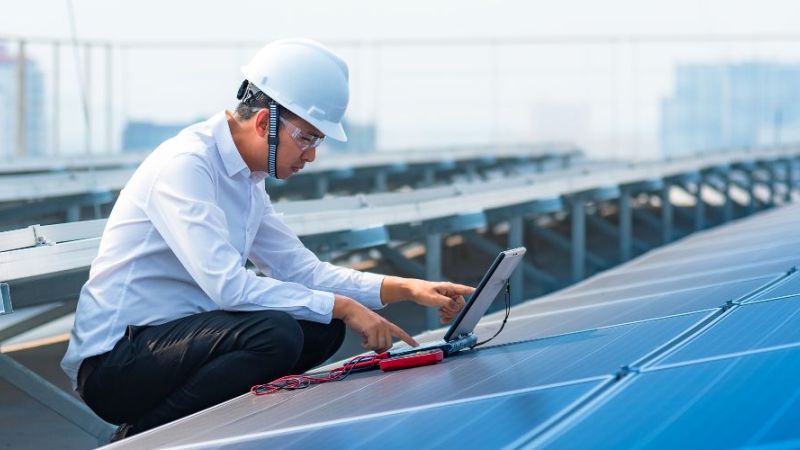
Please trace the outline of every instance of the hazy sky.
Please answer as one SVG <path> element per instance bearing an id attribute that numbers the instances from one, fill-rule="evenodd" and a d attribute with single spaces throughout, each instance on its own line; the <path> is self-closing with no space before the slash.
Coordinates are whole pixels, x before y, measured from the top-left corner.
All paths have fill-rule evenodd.
<path id="1" fill-rule="evenodd" d="M 407 0 L 398 2 L 372 1 L 236 1 L 140 0 L 136 1 L 74 0 L 78 39 L 105 39 L 120 42 L 198 41 L 220 43 L 245 42 L 258 44 L 286 36 L 308 36 L 336 46 L 336 41 L 423 38 L 486 38 L 552 36 L 723 35 L 793 35 L 795 40 L 766 45 L 748 43 L 615 45 L 509 46 L 493 52 L 486 47 L 457 48 L 447 47 L 390 48 L 375 52 L 369 47 L 338 47 L 351 65 L 352 100 L 348 115 L 356 121 L 378 121 L 380 146 L 390 147 L 484 141 L 506 137 L 538 140 L 568 139 L 620 156 L 655 151 L 659 100 L 670 91 L 674 64 L 686 61 L 734 61 L 738 59 L 767 59 L 789 55 L 787 59 L 799 63 L 800 1 L 792 0 L 547 1 L 461 1 Z M 130 51 L 114 59 L 114 105 L 110 115 L 116 136 L 127 118 L 180 122 L 190 121 L 230 106 L 240 76 L 237 69 L 256 49 L 228 47 L 220 49 Z M 66 0 L 5 1 L 0 18 L 0 37 L 70 37 Z M 82 137 L 75 67 L 71 52 L 62 52 L 61 140 L 64 148 L 79 147 Z M 91 96 L 95 121 L 105 119 L 103 53 L 94 53 Z M 52 57 L 47 48 L 31 46 L 29 51 L 47 74 Z M 95 148 L 104 146 L 104 123 L 95 123 Z M 425 112 L 421 121 L 410 113 L 415 107 Z"/>
<path id="2" fill-rule="evenodd" d="M 141 40 L 152 39 L 267 40 L 277 36 L 300 35 L 321 38 L 364 38 L 438 36 L 509 36 L 545 34 L 728 33 L 799 32 L 800 2 L 792 0 L 668 0 L 654 1 L 632 0 L 489 1 L 438 0 L 370 1 L 342 0 L 245 1 L 151 0 L 124 1 L 102 0 L 74 0 L 79 37 Z M 0 17 L 0 34 L 68 37 L 69 30 L 66 18 L 66 0 L 41 0 L 28 2 L 5 0 Z"/>

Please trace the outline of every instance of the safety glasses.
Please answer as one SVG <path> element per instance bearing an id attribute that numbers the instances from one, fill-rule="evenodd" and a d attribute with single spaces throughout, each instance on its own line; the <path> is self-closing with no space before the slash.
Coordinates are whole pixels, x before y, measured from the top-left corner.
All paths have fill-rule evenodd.
<path id="1" fill-rule="evenodd" d="M 325 136 L 319 136 L 305 132 L 283 117 L 279 117 L 280 121 L 286 126 L 293 139 L 300 149 L 304 152 L 313 149 L 317 147 L 325 140 Z"/>

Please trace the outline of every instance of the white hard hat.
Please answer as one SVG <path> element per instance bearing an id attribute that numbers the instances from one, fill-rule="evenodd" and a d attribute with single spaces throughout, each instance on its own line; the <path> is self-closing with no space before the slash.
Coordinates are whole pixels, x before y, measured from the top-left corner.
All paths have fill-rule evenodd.
<path id="1" fill-rule="evenodd" d="M 339 141 L 346 142 L 347 138 L 342 125 L 342 119 L 349 101 L 348 68 L 346 62 L 322 44 L 306 39 L 293 38 L 274 41 L 262 48 L 247 65 L 243 66 L 241 70 L 247 80 L 279 104 L 315 127 L 326 136 Z"/>

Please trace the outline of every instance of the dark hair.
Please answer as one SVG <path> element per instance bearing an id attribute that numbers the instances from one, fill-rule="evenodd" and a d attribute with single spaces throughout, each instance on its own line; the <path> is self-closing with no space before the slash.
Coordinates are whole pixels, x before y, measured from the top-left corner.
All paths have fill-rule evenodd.
<path id="1" fill-rule="evenodd" d="M 235 115 L 239 118 L 246 121 L 255 116 L 256 112 L 253 108 L 261 109 L 268 108 L 271 98 L 257 88 L 252 84 L 245 80 L 240 87 L 237 97 L 241 100 L 235 110 Z M 288 119 L 297 116 L 293 113 L 280 105 L 278 107 L 279 115 Z"/>

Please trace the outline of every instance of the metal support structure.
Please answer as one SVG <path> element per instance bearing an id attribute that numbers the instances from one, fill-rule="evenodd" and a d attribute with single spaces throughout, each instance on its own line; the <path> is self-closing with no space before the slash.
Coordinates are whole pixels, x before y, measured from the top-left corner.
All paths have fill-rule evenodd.
<path id="1" fill-rule="evenodd" d="M 399 251 L 387 245 L 377 247 L 377 248 L 383 257 L 393 265 L 397 266 L 402 271 L 416 278 L 426 278 L 426 268 L 425 266 L 407 258 Z"/>
<path id="2" fill-rule="evenodd" d="M 524 225 L 522 216 L 517 216 L 509 219 L 508 248 L 515 248 L 524 246 Z M 511 300 L 512 304 L 520 303 L 524 300 L 525 286 L 524 282 L 525 278 L 523 270 L 517 270 L 510 276 Z"/>
<path id="3" fill-rule="evenodd" d="M 701 175 L 700 179 L 696 182 L 693 194 L 695 198 L 694 217 L 694 228 L 696 232 L 704 229 L 706 225 L 706 205 L 702 197 L 704 182 L 705 181 L 704 176 Z"/>
<path id="4" fill-rule="evenodd" d="M 784 179 L 785 185 L 784 203 L 788 204 L 792 202 L 792 197 L 794 188 L 793 173 L 793 164 L 791 158 L 786 158 L 781 161 L 784 166 L 785 175 Z"/>
<path id="5" fill-rule="evenodd" d="M 388 185 L 388 174 L 386 170 L 378 170 L 375 175 L 374 186 L 374 192 L 383 192 L 387 191 Z"/>
<path id="6" fill-rule="evenodd" d="M 60 46 L 58 42 L 53 43 L 53 89 L 52 100 L 53 104 L 52 109 L 52 142 L 49 144 L 53 155 L 58 155 L 60 152 L 60 77 Z"/>
<path id="7" fill-rule="evenodd" d="M 753 171 L 749 170 L 745 172 L 748 184 L 749 201 L 747 207 L 748 215 L 754 213 L 758 208 L 758 199 L 756 196 L 756 180 Z"/>
<path id="8" fill-rule="evenodd" d="M 77 303 L 77 298 L 60 304 L 52 305 L 54 307 L 5 328 L 0 329 L 0 342 L 10 339 L 21 334 L 65 316 L 76 311 Z"/>
<path id="9" fill-rule="evenodd" d="M 571 254 L 572 280 L 576 282 L 584 280 L 586 272 L 586 257 L 587 253 L 586 248 L 586 208 L 584 202 L 580 199 L 573 199 L 571 206 L 571 237 L 572 241 Z"/>
<path id="10" fill-rule="evenodd" d="M 37 374 L 16 361 L 6 354 L 0 354 L 0 377 L 49 409 L 53 411 L 89 434 L 97 438 L 99 443 L 107 443 L 116 427 L 99 418 L 83 403 L 73 396 L 61 390 Z"/>
<path id="11" fill-rule="evenodd" d="M 81 210 L 81 204 L 73 204 L 66 209 L 66 222 L 76 222 L 80 220 Z"/>
<path id="12" fill-rule="evenodd" d="M 20 39 L 19 43 L 17 59 L 17 84 L 16 88 L 17 92 L 16 117 L 16 154 L 19 158 L 25 156 L 27 152 L 27 94 L 26 71 L 27 67 L 26 48 L 26 42 Z"/>
<path id="13" fill-rule="evenodd" d="M 511 279 L 512 283 L 516 283 L 514 276 L 518 276 L 522 278 L 527 277 L 544 285 L 549 289 L 554 289 L 562 285 L 558 279 L 546 272 L 536 267 L 532 264 L 526 261 L 521 262 L 522 271 L 515 271 Z M 465 233 L 470 238 L 466 241 L 469 245 L 484 253 L 493 257 L 505 249 L 488 239 L 475 232 L 470 231 Z M 515 248 L 523 245 L 521 240 L 518 241 L 509 233 L 509 248 Z M 523 293 L 521 289 L 522 284 L 520 284 L 519 296 Z M 512 286 L 512 301 L 514 291 Z"/>
<path id="14" fill-rule="evenodd" d="M 623 245 L 622 238 L 624 233 L 619 227 L 612 224 L 597 215 L 587 215 L 586 218 L 588 225 L 597 229 L 601 232 L 612 238 L 619 240 L 620 249 Z M 638 251 L 645 252 L 649 250 L 649 246 L 641 240 L 635 239 L 632 235 L 632 231 L 628 231 L 628 246 L 636 248 Z M 619 257 L 623 257 L 621 253 Z M 627 212 L 630 216 L 630 211 Z"/>
<path id="15" fill-rule="evenodd" d="M 661 220 L 662 242 L 664 244 L 671 242 L 673 237 L 673 231 L 674 211 L 670 196 L 670 191 L 672 187 L 672 183 L 665 180 L 664 186 L 660 192 L 661 208 Z"/>
<path id="16" fill-rule="evenodd" d="M 9 314 L 13 312 L 13 308 L 11 302 L 9 285 L 6 283 L 0 283 L 0 315 Z"/>
<path id="17" fill-rule="evenodd" d="M 84 99 L 86 111 L 86 127 L 85 131 L 86 147 L 86 154 L 92 154 L 92 131 L 91 108 L 91 88 L 90 90 L 91 82 L 91 46 L 87 43 L 84 48 L 85 56 L 84 61 L 85 67 L 83 87 L 84 85 Z"/>
<path id="18" fill-rule="evenodd" d="M 106 112 L 105 116 L 106 126 L 106 152 L 110 154 L 113 153 L 113 139 L 114 125 L 113 114 L 112 91 L 113 70 L 112 49 L 111 44 L 106 44 L 105 49 L 106 65 L 105 70 L 106 80 L 105 84 L 106 90 Z"/>
<path id="19" fill-rule="evenodd" d="M 564 250 L 571 253 L 572 251 L 572 242 L 557 232 L 546 228 L 541 227 L 533 223 L 529 222 L 526 225 L 530 231 L 534 233 L 551 244 Z M 585 249 L 585 258 L 587 262 L 598 268 L 604 268 L 609 266 L 609 262 L 590 251 Z"/>
<path id="20" fill-rule="evenodd" d="M 623 262 L 630 260 L 632 256 L 633 234 L 633 218 L 631 208 L 632 199 L 630 190 L 622 188 L 620 193 L 620 197 L 618 201 L 618 219 L 619 241 L 619 247 L 620 261 Z"/>
<path id="21" fill-rule="evenodd" d="M 324 174 L 321 174 L 315 178 L 316 190 L 316 198 L 322 198 L 328 193 L 329 187 L 330 182 L 328 176 Z"/>
<path id="22" fill-rule="evenodd" d="M 426 187 L 433 186 L 435 182 L 436 172 L 435 167 L 425 167 L 423 176 L 422 187 Z"/>
<path id="23" fill-rule="evenodd" d="M 732 184 L 730 174 L 726 173 L 725 174 L 721 174 L 723 189 L 722 193 L 724 197 L 723 212 L 723 219 L 726 223 L 731 221 L 734 217 L 734 203 L 731 190 Z"/>
<path id="24" fill-rule="evenodd" d="M 767 174 L 767 181 L 766 185 L 769 192 L 767 199 L 767 206 L 776 206 L 776 199 L 778 195 L 777 189 L 778 187 L 778 178 L 772 161 L 766 161 L 762 166 Z"/>
<path id="25" fill-rule="evenodd" d="M 443 277 L 442 272 L 442 235 L 439 233 L 431 233 L 426 236 L 425 271 L 426 279 L 432 281 L 441 281 Z M 440 325 L 436 308 L 426 308 L 426 320 L 428 329 L 435 329 Z"/>

